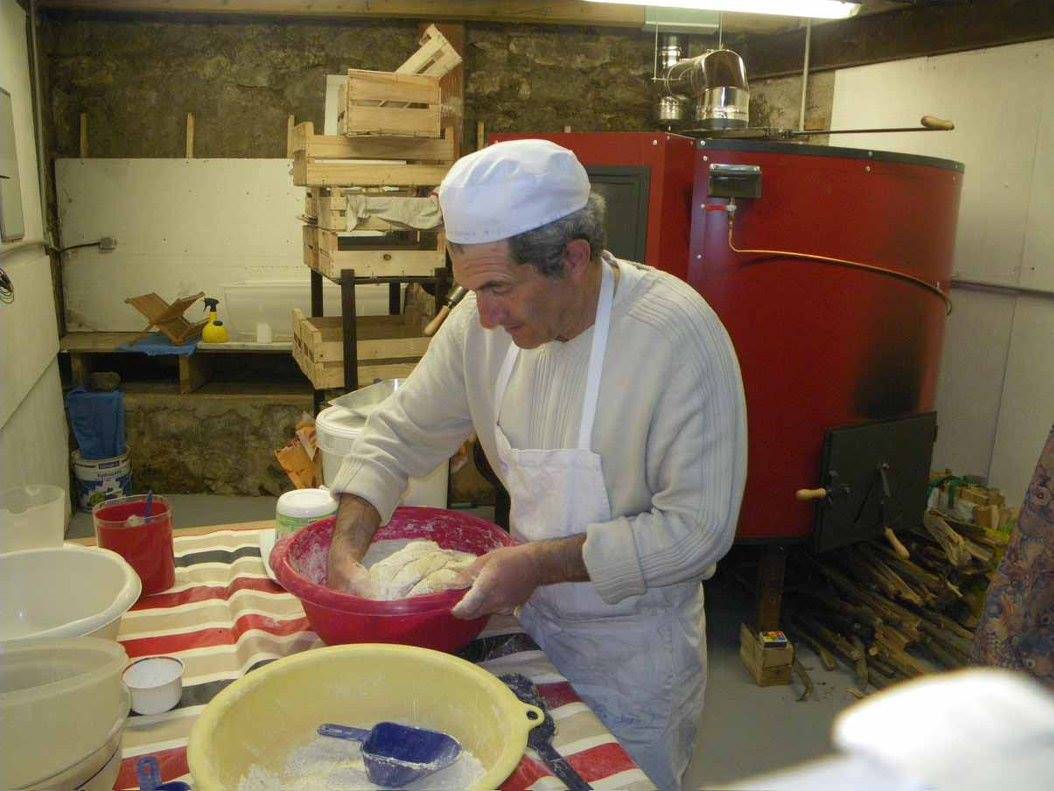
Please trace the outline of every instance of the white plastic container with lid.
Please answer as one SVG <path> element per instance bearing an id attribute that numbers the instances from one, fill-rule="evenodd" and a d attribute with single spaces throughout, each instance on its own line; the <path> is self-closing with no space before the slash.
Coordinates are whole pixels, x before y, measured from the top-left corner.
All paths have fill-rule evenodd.
<path id="1" fill-rule="evenodd" d="M 60 487 L 44 484 L 31 484 L 10 488 L 0 493 L 0 553 L 28 549 L 48 547 L 60 547 L 63 542 L 70 509 L 66 491 Z"/>
<path id="2" fill-rule="evenodd" d="M 327 489 L 319 488 L 291 490 L 280 496 L 276 505 L 276 523 L 275 538 L 280 539 L 296 532 L 300 529 L 318 521 L 334 515 L 337 511 L 338 503 Z"/>
<path id="3" fill-rule="evenodd" d="M 342 407 L 332 406 L 321 411 L 316 418 L 316 433 L 319 450 L 323 453 L 323 477 L 327 487 L 332 487 L 345 457 L 349 455 L 365 424 L 365 419 L 354 415 Z M 410 479 L 408 488 L 400 503 L 405 505 L 447 508 L 449 462 L 445 461 L 427 476 Z"/>
<path id="4" fill-rule="evenodd" d="M 121 645 L 109 639 L 74 638 L 3 647 L 0 665 L 0 729 L 4 746 L 0 753 L 0 788 L 46 787 L 51 788 L 78 788 L 95 773 L 87 760 L 112 742 L 116 731 L 117 742 L 128 713 L 129 698 L 120 678 L 128 657 Z M 95 771 L 105 764 L 111 753 L 106 752 Z M 63 782 L 56 779 L 57 773 L 63 773 Z"/>

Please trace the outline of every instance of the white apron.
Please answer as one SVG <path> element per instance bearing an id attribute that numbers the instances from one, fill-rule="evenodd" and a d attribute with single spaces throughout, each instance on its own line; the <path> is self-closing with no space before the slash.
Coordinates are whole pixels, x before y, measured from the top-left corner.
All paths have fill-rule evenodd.
<path id="1" fill-rule="evenodd" d="M 661 789 L 676 789 L 691 756 L 705 689 L 705 640 L 702 592 L 682 608 L 641 607 L 635 595 L 615 605 L 604 604 L 591 583 L 569 583 L 539 587 L 519 613 L 521 624 L 649 776 Z M 551 450 L 512 448 L 500 425 L 500 408 L 521 349 L 511 343 L 495 388 L 495 431 L 500 475 L 511 497 L 510 523 L 513 536 L 521 541 L 537 541 L 584 533 L 588 525 L 612 520 L 600 457 L 590 449 L 614 297 L 614 279 L 610 265 L 605 261 L 589 362 L 577 447 Z"/>

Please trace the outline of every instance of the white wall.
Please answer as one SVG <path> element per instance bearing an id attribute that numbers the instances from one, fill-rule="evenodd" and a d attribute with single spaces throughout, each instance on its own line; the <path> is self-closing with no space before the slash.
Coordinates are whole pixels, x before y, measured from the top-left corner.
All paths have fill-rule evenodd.
<path id="1" fill-rule="evenodd" d="M 881 149 L 960 160 L 966 166 L 957 238 L 955 277 L 1050 292 L 1049 296 L 1008 295 L 956 288 L 952 295 L 955 308 L 950 318 L 937 401 L 940 429 L 933 466 L 986 475 L 1016 503 L 1021 501 L 1054 416 L 1054 39 L 1036 42 L 841 70 L 836 73 L 832 128 L 916 125 L 924 113 L 949 118 L 957 124 L 955 132 L 840 136 L 835 143 L 852 147 Z"/>
<path id="2" fill-rule="evenodd" d="M 0 461 L 4 487 L 39 481 L 68 487 L 66 426 L 56 360 L 58 345 L 50 261 L 40 246 L 29 246 L 14 250 L 0 259 L 15 288 L 15 303 L 0 306 L 0 338 L 4 339 L 4 353 L 0 358 Z M 25 227 L 24 242 L 42 239 L 43 225 L 40 204 L 27 38 L 28 16 L 14 0 L 0 0 L 0 86 L 11 92 Z M 3 249 L 11 251 L 19 242 L 4 244 Z"/>
<path id="3" fill-rule="evenodd" d="M 70 331 L 139 331 L 146 323 L 141 315 L 123 301 L 128 297 L 156 291 L 167 302 L 202 291 L 221 300 L 220 313 L 235 337 L 255 333 L 255 323 L 229 316 L 224 287 L 234 283 L 293 283 L 297 301 L 280 312 L 282 325 L 273 327 L 275 338 L 290 335 L 290 316 L 293 306 L 309 312 L 309 271 L 303 263 L 301 216 L 304 209 L 304 188 L 293 186 L 289 159 L 117 159 L 57 159 L 56 178 L 62 245 L 67 246 L 111 236 L 117 238 L 117 249 L 105 253 L 94 247 L 69 251 L 63 265 L 63 281 L 67 326 Z M 387 312 L 387 286 L 359 286 L 357 292 L 360 314 Z M 326 282 L 327 315 L 339 312 L 339 288 Z M 201 302 L 187 310 L 188 319 L 203 318 Z"/>

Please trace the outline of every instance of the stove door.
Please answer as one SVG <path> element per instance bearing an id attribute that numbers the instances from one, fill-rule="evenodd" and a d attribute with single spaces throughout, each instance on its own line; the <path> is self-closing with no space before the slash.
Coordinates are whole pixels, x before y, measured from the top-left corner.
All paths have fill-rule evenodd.
<path id="1" fill-rule="evenodd" d="M 920 523 L 924 514 L 933 448 L 937 432 L 936 413 L 932 412 L 904 418 L 882 421 L 831 430 L 827 434 L 823 456 L 821 480 L 829 495 L 818 504 L 816 526 L 813 536 L 814 549 L 823 551 L 877 537 L 888 526 L 896 530 Z"/>

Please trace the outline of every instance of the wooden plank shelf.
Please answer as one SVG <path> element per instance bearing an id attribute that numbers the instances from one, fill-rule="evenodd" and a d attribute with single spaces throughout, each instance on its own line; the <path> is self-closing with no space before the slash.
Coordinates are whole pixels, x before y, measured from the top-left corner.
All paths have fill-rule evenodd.
<path id="1" fill-rule="evenodd" d="M 142 332 L 70 332 L 60 340 L 60 352 L 69 355 L 72 381 L 80 385 L 87 385 L 99 356 L 114 354 L 139 354 L 120 348 L 142 339 Z M 177 356 L 178 381 L 180 394 L 188 394 L 196 391 L 211 379 L 213 363 L 217 355 L 235 353 L 288 353 L 292 346 L 291 342 L 264 344 L 236 341 L 220 344 L 200 344 L 194 354 Z"/>

